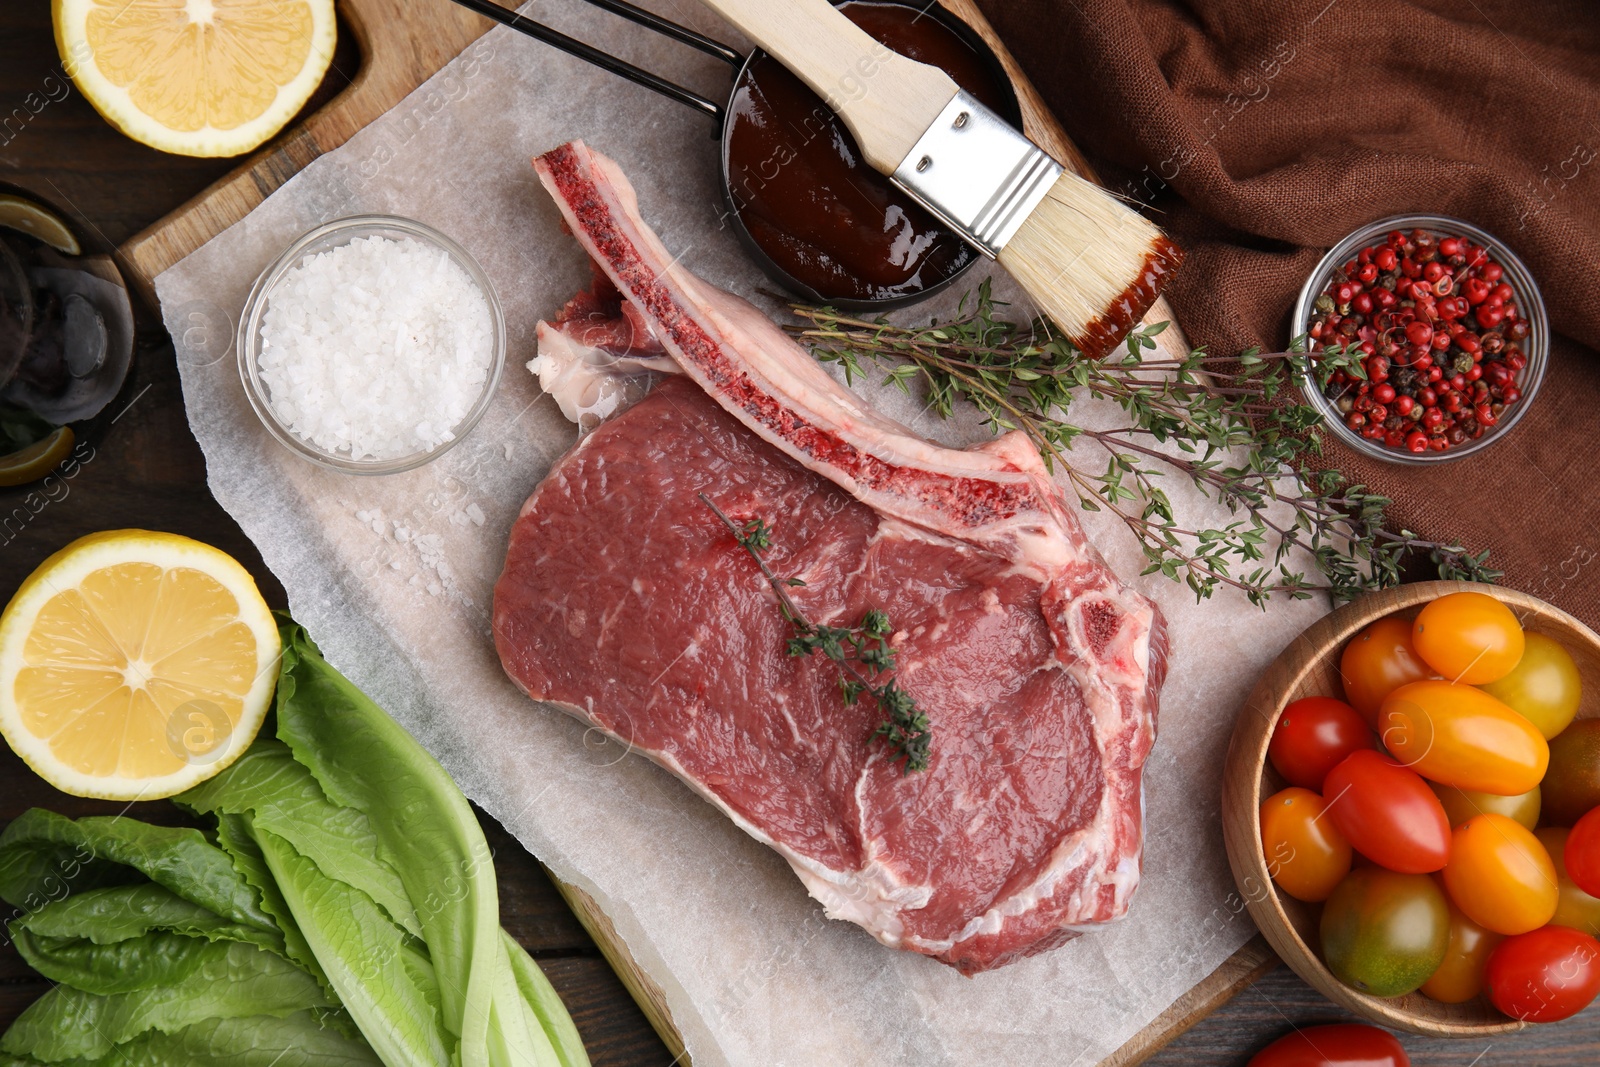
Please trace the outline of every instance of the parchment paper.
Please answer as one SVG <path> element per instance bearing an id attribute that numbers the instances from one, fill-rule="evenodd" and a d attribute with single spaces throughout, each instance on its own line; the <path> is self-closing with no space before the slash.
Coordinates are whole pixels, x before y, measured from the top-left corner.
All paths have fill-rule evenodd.
<path id="1" fill-rule="evenodd" d="M 587 281 L 587 265 L 531 171 L 529 157 L 578 136 L 620 161 L 636 186 L 645 216 L 694 272 L 777 310 L 766 282 L 720 222 L 716 147 L 708 119 L 512 33 L 496 29 L 377 123 L 311 165 L 247 218 L 156 279 L 167 325 L 177 340 L 189 421 L 207 456 L 209 484 L 285 585 L 292 609 L 333 661 L 435 752 L 465 790 L 559 876 L 591 892 L 662 989 L 696 1065 L 1095 1064 L 1238 949 L 1253 931 L 1228 874 L 1217 813 L 1220 767 L 1235 714 L 1258 672 L 1325 604 L 1276 604 L 1266 614 L 1228 593 L 1197 607 L 1185 589 L 1157 577 L 1135 583 L 1160 602 L 1172 626 L 1174 665 L 1161 701 L 1160 739 L 1146 770 L 1148 832 L 1143 883 L 1127 920 L 1041 956 L 969 980 L 937 962 L 884 948 L 855 926 L 827 921 L 777 855 L 755 843 L 666 773 L 559 712 L 530 703 L 504 677 L 490 641 L 489 600 L 518 507 L 576 434 L 522 366 L 534 353 L 534 325 Z M 406 474 L 371 479 L 320 471 L 270 439 L 245 402 L 231 335 L 252 279 L 301 232 L 327 220 L 361 211 L 411 215 L 452 235 L 477 257 L 495 285 L 508 313 L 509 361 L 497 399 L 474 434 L 438 461 Z M 726 92 L 728 74 L 716 62 L 594 12 L 540 5 L 537 15 L 717 96 Z M 894 390 L 864 388 L 877 405 L 923 432 L 957 444 L 987 436 L 972 417 L 943 423 Z M 1083 515 L 1092 537 L 1123 576 L 1143 567 L 1133 540 L 1113 517 Z M 690 3 L 661 3 L 661 10 L 725 40 L 737 37 Z M 1174 480 L 1171 493 L 1192 516 L 1217 516 Z M 1085 446 L 1074 453 L 1087 469 L 1103 469 L 1105 457 Z M 950 310 L 954 296 L 912 314 Z M 1021 299 L 1001 274 L 998 293 Z"/>

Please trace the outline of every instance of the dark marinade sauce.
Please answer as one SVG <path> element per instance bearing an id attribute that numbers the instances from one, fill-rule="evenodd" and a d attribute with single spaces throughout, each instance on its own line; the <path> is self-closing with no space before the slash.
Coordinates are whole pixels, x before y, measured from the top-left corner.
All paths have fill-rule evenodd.
<path id="1" fill-rule="evenodd" d="M 781 269 L 825 300 L 874 300 L 910 297 L 952 276 L 980 254 L 863 160 L 850 132 L 814 92 L 769 55 L 750 64 L 733 93 L 726 149 L 732 202 L 755 244 Z M 1012 99 L 988 59 L 937 19 L 900 4 L 851 1 L 840 9 L 876 40 L 911 58 L 943 68 L 964 89 L 1003 115 L 1012 110 Z"/>

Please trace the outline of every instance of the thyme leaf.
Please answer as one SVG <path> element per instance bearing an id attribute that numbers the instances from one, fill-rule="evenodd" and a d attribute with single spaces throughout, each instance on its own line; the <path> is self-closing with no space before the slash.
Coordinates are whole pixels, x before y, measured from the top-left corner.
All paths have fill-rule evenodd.
<path id="1" fill-rule="evenodd" d="M 1298 349 L 1268 354 L 1253 348 L 1229 359 L 1197 349 L 1180 358 L 1146 358 L 1167 322 L 1140 327 L 1129 334 L 1124 349 L 1096 360 L 1083 356 L 1043 320 L 1020 324 L 1006 319 L 986 280 L 949 321 L 910 327 L 849 317 L 829 308 L 794 306 L 801 323 L 789 328 L 821 362 L 839 364 L 848 383 L 881 371 L 884 383 L 908 392 L 919 382 L 933 413 L 947 419 L 962 399 L 973 404 L 996 434 L 1020 429 L 1036 444 L 1048 469 L 1063 471 L 1083 510 L 1113 512 L 1137 540 L 1148 562 L 1145 570 L 1185 583 L 1199 600 L 1229 586 L 1261 606 L 1275 594 L 1301 600 L 1322 589 L 1345 601 L 1369 589 L 1397 584 L 1410 561 L 1426 557 L 1441 577 L 1492 582 L 1500 573 L 1487 567 L 1488 552 L 1474 554 L 1454 540 L 1428 540 L 1388 523 L 1389 500 L 1322 464 L 1323 420 L 1318 409 L 1294 399 L 1288 387 L 1307 376 L 1324 390 L 1334 370 L 1365 377 L 1360 350 L 1333 346 L 1311 357 Z M 1161 480 L 1175 473 L 1226 505 L 1234 520 L 1215 527 L 1184 521 Z M 1127 416 L 1126 426 L 1099 430 L 1069 420 L 1071 405 L 1078 395 L 1113 400 Z M 1101 474 L 1067 462 L 1066 454 L 1080 438 L 1096 442 L 1110 454 Z M 1320 573 L 1313 577 L 1295 569 L 1291 553 L 1305 549 Z"/>
<path id="2" fill-rule="evenodd" d="M 771 529 L 760 516 L 738 524 L 703 493 L 699 496 L 755 562 L 776 597 L 781 614 L 794 630 L 785 647 L 790 656 L 803 657 L 819 653 L 840 666 L 839 688 L 845 704 L 854 706 L 863 695 L 870 697 L 886 717 L 868 738 L 887 742 L 892 752 L 891 762 L 903 761 L 902 774 L 927 770 L 933 730 L 926 714 L 918 708 L 913 698 L 897 684 L 894 674 L 896 650 L 888 643 L 894 627 L 885 611 L 870 608 L 855 627 L 836 627 L 813 623 L 801 612 L 787 590 L 806 584 L 800 579 L 779 577 L 761 554 L 772 546 Z"/>

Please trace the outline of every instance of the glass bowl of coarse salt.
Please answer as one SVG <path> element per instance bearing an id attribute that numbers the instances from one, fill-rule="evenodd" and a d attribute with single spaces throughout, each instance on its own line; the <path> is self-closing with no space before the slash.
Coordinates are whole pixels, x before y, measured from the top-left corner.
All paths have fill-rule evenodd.
<path id="1" fill-rule="evenodd" d="M 241 317 L 238 346 L 241 376 L 252 407 L 274 437 L 298 455 L 325 467 L 351 473 L 388 474 L 412 469 L 442 454 L 472 430 L 492 400 L 506 357 L 503 313 L 488 278 L 469 254 L 448 237 L 414 220 L 382 214 L 341 218 L 310 231 L 288 248 L 256 281 Z"/>

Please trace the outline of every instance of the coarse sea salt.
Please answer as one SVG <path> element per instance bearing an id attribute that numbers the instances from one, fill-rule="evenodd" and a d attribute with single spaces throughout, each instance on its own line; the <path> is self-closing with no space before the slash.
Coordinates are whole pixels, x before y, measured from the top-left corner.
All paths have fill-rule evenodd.
<path id="1" fill-rule="evenodd" d="M 392 460 L 436 450 L 454 439 L 453 432 L 481 396 L 493 359 L 493 322 L 488 302 L 469 274 L 443 250 L 413 239 L 371 236 L 306 257 L 275 284 L 262 320 L 259 373 L 275 415 L 294 435 L 324 451 L 358 461 Z"/>

